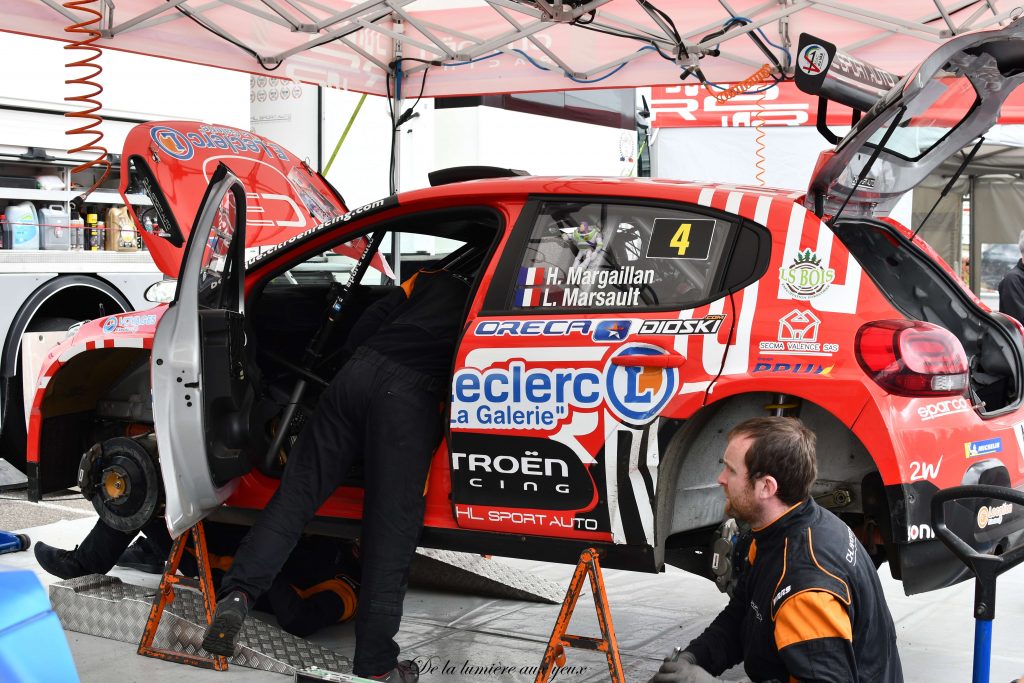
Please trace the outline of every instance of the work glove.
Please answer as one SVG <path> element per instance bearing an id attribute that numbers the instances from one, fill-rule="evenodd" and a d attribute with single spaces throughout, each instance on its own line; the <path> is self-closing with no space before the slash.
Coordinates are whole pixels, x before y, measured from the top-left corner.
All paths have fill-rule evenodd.
<path id="1" fill-rule="evenodd" d="M 666 658 L 658 672 L 648 683 L 719 683 L 721 679 L 714 677 L 696 663 L 695 655 L 687 651 L 683 651 L 675 658 Z"/>

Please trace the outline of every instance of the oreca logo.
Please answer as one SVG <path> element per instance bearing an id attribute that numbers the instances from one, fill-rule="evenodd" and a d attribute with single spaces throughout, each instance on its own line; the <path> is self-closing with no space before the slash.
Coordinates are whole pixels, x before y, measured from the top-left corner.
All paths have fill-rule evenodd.
<path id="1" fill-rule="evenodd" d="M 152 128 L 150 133 L 152 139 L 160 149 L 172 157 L 179 160 L 188 160 L 192 158 L 194 154 L 194 150 L 192 145 L 185 135 L 175 129 L 165 126 L 157 126 Z"/>
<path id="2" fill-rule="evenodd" d="M 656 360 L 648 365 L 619 365 L 614 362 L 617 358 L 630 357 L 648 357 L 652 359 L 669 355 L 667 351 L 657 346 L 641 344 L 622 347 L 614 353 L 605 370 L 605 387 L 608 406 L 613 413 L 625 422 L 633 424 L 644 424 L 655 418 L 673 397 L 678 383 L 678 372 L 676 368 L 656 366 Z"/>

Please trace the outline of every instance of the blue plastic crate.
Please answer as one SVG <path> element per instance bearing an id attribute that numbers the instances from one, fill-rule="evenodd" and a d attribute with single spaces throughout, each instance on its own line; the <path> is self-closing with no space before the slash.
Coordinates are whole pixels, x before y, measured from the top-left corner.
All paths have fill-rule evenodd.
<path id="1" fill-rule="evenodd" d="M 51 608 L 45 589 L 32 571 L 0 571 L 0 681 L 7 683 L 77 683 L 79 679 L 63 629 L 57 616 Z"/>

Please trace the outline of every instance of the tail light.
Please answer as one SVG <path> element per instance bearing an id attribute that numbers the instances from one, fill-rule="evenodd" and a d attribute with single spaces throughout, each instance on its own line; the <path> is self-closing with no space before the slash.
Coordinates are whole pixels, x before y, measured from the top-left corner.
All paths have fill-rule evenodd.
<path id="1" fill-rule="evenodd" d="M 968 385 L 968 365 L 966 355 L 958 339 L 946 329 L 926 322 L 905 320 L 887 320 L 868 323 L 862 326 L 856 335 L 855 354 L 862 368 L 877 384 L 892 394 L 904 396 L 950 396 L 963 394 Z"/>

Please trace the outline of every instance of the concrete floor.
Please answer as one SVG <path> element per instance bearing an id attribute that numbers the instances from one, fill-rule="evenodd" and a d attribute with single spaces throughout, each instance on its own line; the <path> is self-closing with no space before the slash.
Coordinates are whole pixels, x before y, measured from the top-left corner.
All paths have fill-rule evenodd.
<path id="1" fill-rule="evenodd" d="M 398 638 L 404 657 L 415 657 L 426 670 L 421 680 L 454 683 L 490 681 L 533 681 L 529 673 L 504 674 L 488 673 L 488 666 L 514 667 L 518 672 L 538 665 L 560 607 L 412 589 L 406 599 L 403 626 Z M 657 670 L 662 657 L 700 632 L 726 602 L 710 582 L 676 570 L 658 576 L 608 570 L 604 574 L 623 664 L 629 681 L 646 681 Z M 973 582 L 924 595 L 907 597 L 883 567 L 882 580 L 898 631 L 899 647 L 907 682 L 970 682 L 973 640 Z M 148 683 L 191 681 L 287 681 L 287 677 L 233 666 L 228 672 L 212 672 L 138 656 L 133 645 L 67 632 L 67 637 L 82 681 L 144 681 Z M 40 508 L 13 499 L 24 494 L 5 494 L 0 499 L 0 517 L 7 529 L 29 534 L 33 540 L 70 548 L 84 536 L 96 519 L 80 501 L 59 495 Z M 1019 635 L 1024 622 L 1024 570 L 1019 567 L 1000 578 L 993 650 L 992 681 L 998 683 L 1012 680 L 1024 673 L 1024 654 Z M 554 679 L 579 683 L 610 679 L 602 655 L 569 649 L 566 664 L 579 670 L 560 674 Z M 353 628 L 348 623 L 320 632 L 312 640 L 352 656 Z M 570 631 L 582 635 L 599 635 L 589 592 L 578 603 Z M 573 567 L 518 560 L 504 560 L 566 586 Z M 19 568 L 33 569 L 45 585 L 57 579 L 40 570 L 30 552 L 0 555 L 0 570 Z M 118 568 L 113 573 L 126 582 L 155 586 L 157 577 Z M 733 671 L 728 680 L 743 680 L 742 671 Z"/>

